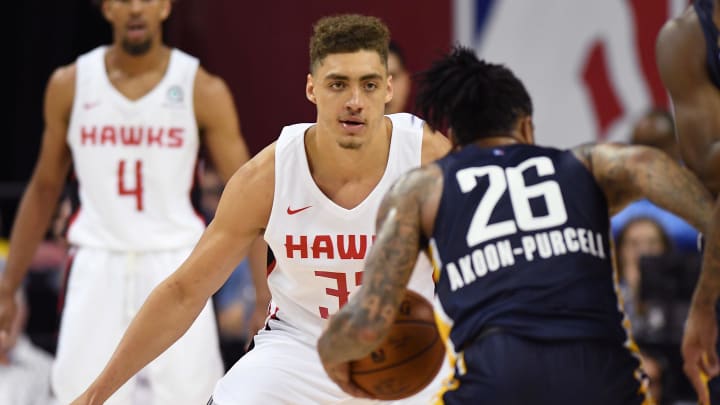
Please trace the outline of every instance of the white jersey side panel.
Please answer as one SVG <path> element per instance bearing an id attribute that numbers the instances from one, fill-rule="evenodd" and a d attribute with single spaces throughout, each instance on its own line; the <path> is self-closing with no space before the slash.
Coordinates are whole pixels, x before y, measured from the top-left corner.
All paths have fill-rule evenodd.
<path id="1" fill-rule="evenodd" d="M 298 124 L 284 128 L 276 144 L 275 159 L 275 191 L 272 210 L 264 236 L 276 258 L 276 265 L 268 277 L 269 287 L 272 295 L 270 328 L 288 326 L 298 331 L 313 344 L 324 328 L 326 320 L 346 303 L 349 297 L 361 284 L 364 259 L 374 241 L 376 214 L 383 197 L 391 185 L 405 172 L 420 165 L 423 127 L 423 121 L 409 114 L 395 114 L 390 116 L 393 126 L 389 156 L 385 173 L 378 184 L 362 203 L 351 209 L 344 209 L 326 197 L 313 180 L 306 157 L 304 134 L 312 124 Z M 423 253 L 410 281 L 410 288 L 422 294 L 431 302 L 434 291 L 431 265 Z"/>
<path id="2" fill-rule="evenodd" d="M 106 48 L 101 46 L 77 59 L 76 91 L 67 136 L 79 185 L 80 210 L 68 230 L 69 241 L 75 245 L 116 250 L 149 251 L 172 249 L 194 245 L 204 229 L 204 223 L 192 207 L 190 193 L 194 178 L 199 141 L 193 102 L 193 90 L 198 60 L 178 50 L 173 49 L 165 76 L 149 93 L 137 100 L 129 100 L 114 87 L 107 76 L 104 60 Z"/>

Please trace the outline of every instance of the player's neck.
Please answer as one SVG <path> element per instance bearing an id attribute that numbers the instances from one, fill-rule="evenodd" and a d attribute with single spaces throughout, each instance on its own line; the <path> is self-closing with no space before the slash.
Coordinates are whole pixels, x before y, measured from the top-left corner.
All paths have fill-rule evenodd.
<path id="1" fill-rule="evenodd" d="M 322 128 L 315 127 L 306 140 L 306 145 L 309 163 L 314 176 L 325 178 L 331 177 L 339 181 L 350 181 L 382 177 L 387 165 L 392 128 L 388 118 L 383 120 L 380 126 L 364 145 L 356 149 L 343 148 L 333 140 L 323 139 L 323 137 L 328 137 L 329 134 L 318 133 L 318 129 L 322 132 Z"/>
<path id="2" fill-rule="evenodd" d="M 481 147 L 490 147 L 511 145 L 518 144 L 524 144 L 528 143 L 518 135 L 512 134 L 496 136 L 491 137 L 483 138 L 476 141 L 474 143 Z"/>
<path id="3" fill-rule="evenodd" d="M 162 44 L 153 45 L 147 52 L 141 55 L 133 55 L 123 50 L 122 45 L 117 44 L 113 44 L 108 50 L 105 56 L 106 64 L 108 71 L 115 70 L 119 70 L 130 76 L 143 73 L 154 70 L 160 69 L 164 70 L 168 61 L 170 53 L 170 49 Z"/>

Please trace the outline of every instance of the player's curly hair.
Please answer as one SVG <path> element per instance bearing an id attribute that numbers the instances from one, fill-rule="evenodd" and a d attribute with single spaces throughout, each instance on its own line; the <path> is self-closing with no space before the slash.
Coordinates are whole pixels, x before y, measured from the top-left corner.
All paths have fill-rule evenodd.
<path id="1" fill-rule="evenodd" d="M 363 50 L 376 51 L 379 55 L 383 64 L 387 66 L 388 48 L 390 34 L 388 28 L 379 18 L 354 14 L 347 14 L 323 17 L 314 24 L 313 28 L 314 32 L 310 39 L 309 49 L 310 57 L 310 69 L 311 73 L 327 55 L 339 53 L 349 53 Z"/>
<path id="2" fill-rule="evenodd" d="M 471 49 L 456 45 L 448 55 L 437 61 L 426 71 L 421 73 L 418 94 L 416 101 L 418 110 L 430 126 L 437 129 L 447 126 L 453 130 L 454 137 L 460 145 L 468 144 L 478 139 L 504 133 L 511 131 L 519 118 L 532 115 L 532 103 L 529 95 L 521 81 L 506 67 L 479 60 Z"/>

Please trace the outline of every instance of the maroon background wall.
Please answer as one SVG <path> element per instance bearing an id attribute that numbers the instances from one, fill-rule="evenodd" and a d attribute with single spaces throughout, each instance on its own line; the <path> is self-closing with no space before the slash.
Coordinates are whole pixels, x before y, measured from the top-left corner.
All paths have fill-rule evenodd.
<path id="1" fill-rule="evenodd" d="M 315 120 L 314 106 L 305 98 L 304 89 L 308 67 L 308 41 L 312 31 L 312 24 L 320 17 L 333 14 L 351 12 L 377 16 L 387 23 L 395 40 L 403 47 L 409 69 L 414 72 L 424 69 L 436 57 L 447 50 L 451 43 L 451 4 L 450 0 L 434 1 L 427 0 L 413 2 L 382 0 L 348 1 L 314 0 L 292 1 L 214 1 L 210 2 L 182 0 L 177 3 L 173 18 L 168 25 L 168 41 L 200 57 L 206 69 L 224 78 L 234 93 L 243 131 L 253 154 L 276 139 L 282 126 L 292 123 Z"/>

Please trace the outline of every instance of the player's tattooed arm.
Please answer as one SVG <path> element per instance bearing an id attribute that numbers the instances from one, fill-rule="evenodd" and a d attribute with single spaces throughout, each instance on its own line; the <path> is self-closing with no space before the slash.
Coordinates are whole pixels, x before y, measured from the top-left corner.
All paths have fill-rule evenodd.
<path id="1" fill-rule="evenodd" d="M 361 358 L 369 353 L 383 341 L 395 318 L 419 253 L 427 245 L 427 236 L 431 234 L 442 188 L 442 172 L 438 166 L 430 165 L 410 172 L 397 181 L 385 197 L 378 211 L 376 240 L 366 259 L 362 287 L 339 312 L 331 318 L 328 328 L 319 340 L 318 347 L 320 355 L 324 362 L 340 362 Z"/>
<path id="2" fill-rule="evenodd" d="M 658 206 L 681 217 L 702 232 L 709 228 L 713 204 L 712 196 L 692 172 L 679 164 L 662 151 L 650 147 L 605 143 L 578 147 L 574 151 L 576 156 L 588 167 L 606 196 L 610 213 L 613 214 L 619 211 L 630 202 L 642 198 L 647 198 Z"/>

